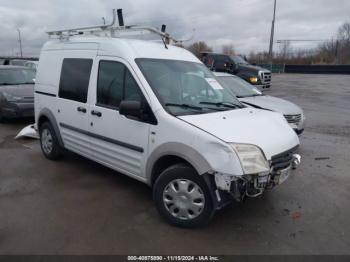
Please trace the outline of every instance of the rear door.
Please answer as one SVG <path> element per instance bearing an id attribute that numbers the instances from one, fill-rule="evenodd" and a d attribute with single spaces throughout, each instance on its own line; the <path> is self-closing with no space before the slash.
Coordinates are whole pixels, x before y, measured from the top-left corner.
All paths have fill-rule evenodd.
<path id="1" fill-rule="evenodd" d="M 94 73 L 95 79 L 93 80 L 91 108 L 89 113 L 90 121 L 91 144 L 95 154 L 95 159 L 99 162 L 112 168 L 142 181 L 145 180 L 142 173 L 146 158 L 148 147 L 150 124 L 146 122 L 128 118 L 119 114 L 119 105 L 122 100 L 135 101 L 139 101 L 142 103 L 147 103 L 145 98 L 140 88 L 136 75 L 128 64 L 122 59 L 107 57 L 98 57 L 95 62 Z"/>
<path id="2" fill-rule="evenodd" d="M 75 52 L 66 52 L 63 60 L 59 88 L 59 92 L 57 102 L 57 115 L 60 131 L 65 147 L 70 150 L 87 157 L 92 157 L 90 139 L 88 135 L 89 124 L 88 119 L 89 106 L 87 102 L 88 93 L 92 67 L 93 63 L 93 54 L 86 52 L 79 54 L 79 50 Z"/>

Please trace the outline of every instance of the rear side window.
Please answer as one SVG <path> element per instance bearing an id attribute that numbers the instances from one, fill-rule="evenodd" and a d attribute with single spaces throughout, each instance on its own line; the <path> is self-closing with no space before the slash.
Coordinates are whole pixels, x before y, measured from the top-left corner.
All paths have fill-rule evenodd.
<path id="1" fill-rule="evenodd" d="M 97 104 L 101 106 L 105 106 L 115 108 L 119 108 L 120 102 L 124 100 L 133 101 L 137 101 L 142 102 L 143 96 L 136 82 L 127 68 L 122 63 L 109 61 L 101 61 L 99 65 L 99 69 L 97 87 Z"/>
<path id="2" fill-rule="evenodd" d="M 93 60 L 91 59 L 77 59 L 65 58 L 63 62 L 60 81 L 59 92 L 59 97 L 80 102 L 86 103 L 90 76 Z"/>

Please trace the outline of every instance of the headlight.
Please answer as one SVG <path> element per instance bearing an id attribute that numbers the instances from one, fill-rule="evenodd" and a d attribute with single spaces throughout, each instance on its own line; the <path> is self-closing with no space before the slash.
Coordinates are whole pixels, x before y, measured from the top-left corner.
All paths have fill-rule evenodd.
<path id="1" fill-rule="evenodd" d="M 258 82 L 258 78 L 256 77 L 250 77 L 249 79 L 251 83 L 256 84 Z"/>
<path id="2" fill-rule="evenodd" d="M 22 98 L 11 94 L 7 92 L 3 92 L 3 95 L 7 101 L 11 102 L 15 102 L 21 100 Z"/>
<path id="3" fill-rule="evenodd" d="M 255 174 L 263 172 L 266 172 L 270 170 L 269 164 L 266 159 L 261 150 L 257 146 L 246 144 L 231 144 L 232 148 L 236 151 L 241 162 L 243 170 L 245 174 Z"/>

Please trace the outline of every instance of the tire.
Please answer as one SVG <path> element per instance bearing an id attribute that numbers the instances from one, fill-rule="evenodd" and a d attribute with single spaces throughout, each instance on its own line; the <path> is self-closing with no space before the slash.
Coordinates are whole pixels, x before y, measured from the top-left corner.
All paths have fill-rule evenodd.
<path id="1" fill-rule="evenodd" d="M 4 118 L 2 113 L 0 108 L 0 123 L 3 123 L 4 122 Z"/>
<path id="2" fill-rule="evenodd" d="M 40 139 L 40 143 L 42 151 L 45 157 L 50 160 L 56 160 L 60 159 L 63 155 L 63 149 L 60 145 L 58 141 L 57 136 L 52 125 L 48 122 L 46 122 L 41 125 L 39 129 Z"/>
<path id="3" fill-rule="evenodd" d="M 160 174 L 153 187 L 153 197 L 157 208 L 161 216 L 170 224 L 178 227 L 189 228 L 201 227 L 208 224 L 215 212 L 209 188 L 203 178 L 190 166 L 183 164 L 177 164 L 168 168 Z"/>

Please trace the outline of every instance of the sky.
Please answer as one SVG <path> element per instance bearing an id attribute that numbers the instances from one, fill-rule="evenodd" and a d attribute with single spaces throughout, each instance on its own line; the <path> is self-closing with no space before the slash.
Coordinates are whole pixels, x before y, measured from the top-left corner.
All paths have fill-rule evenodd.
<path id="1" fill-rule="evenodd" d="M 0 55 L 19 55 L 18 33 L 17 28 L 21 31 L 24 55 L 38 56 L 42 46 L 48 38 L 45 32 L 49 30 L 101 24 L 104 16 L 108 24 L 111 19 L 112 8 L 123 8 L 125 25 L 148 25 L 159 27 L 163 24 L 167 24 L 167 31 L 179 39 L 190 39 L 185 45 L 195 41 L 205 41 L 217 51 L 221 51 L 222 44 L 233 44 L 237 53 L 248 54 L 252 51 L 268 51 L 273 9 L 273 0 L 135 0 L 0 0 Z M 336 36 L 338 27 L 345 22 L 350 22 L 350 0 L 277 0 L 277 6 L 275 32 L 275 40 L 282 39 L 330 39 Z M 310 48 L 318 42 L 292 43 L 292 48 Z M 274 50 L 278 51 L 279 45 L 275 43 Z"/>

